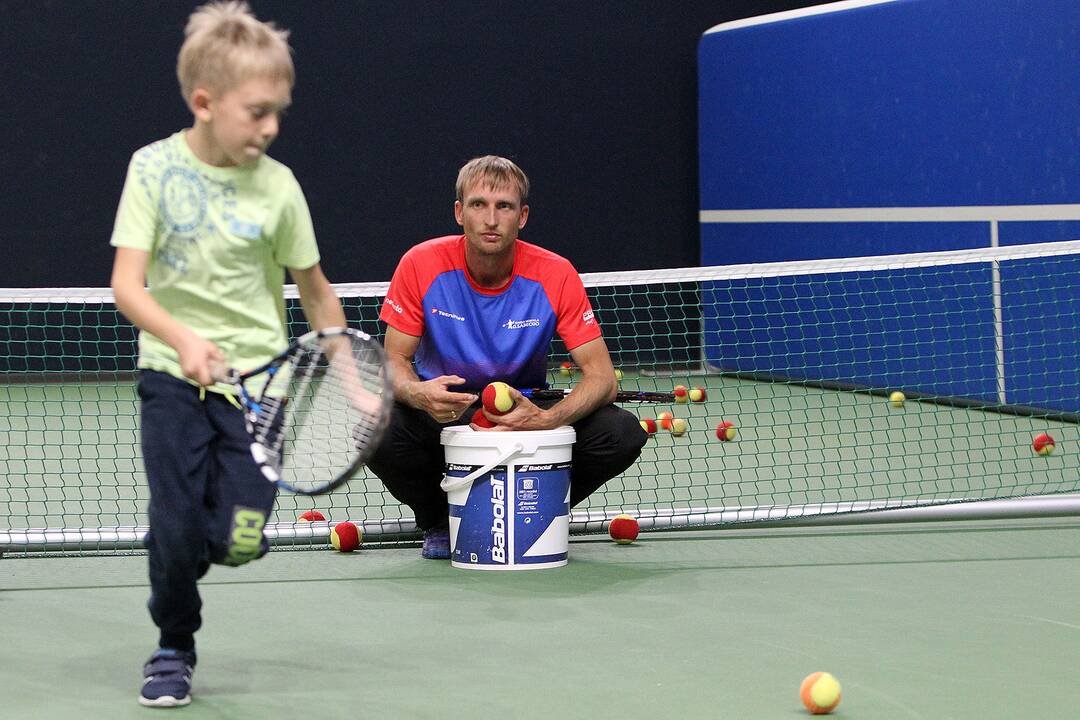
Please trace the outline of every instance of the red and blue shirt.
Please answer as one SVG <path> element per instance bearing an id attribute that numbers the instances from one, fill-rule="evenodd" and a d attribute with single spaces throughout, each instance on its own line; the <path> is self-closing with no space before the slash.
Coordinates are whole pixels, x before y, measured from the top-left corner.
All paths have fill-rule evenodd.
<path id="1" fill-rule="evenodd" d="M 436 238 L 415 246 L 403 256 L 395 272 L 381 310 L 381 320 L 402 333 L 421 338 L 414 360 L 417 374 L 423 381 L 442 375 L 459 375 L 467 380 L 462 390 L 479 391 L 491 381 L 503 381 L 520 388 L 547 387 L 547 355 L 555 332 L 570 350 L 602 336 L 580 277 L 570 262 L 557 254 L 517 239 L 511 278 L 502 288 L 490 289 L 479 287 L 469 275 L 465 261 L 465 237 L 461 235 Z"/>

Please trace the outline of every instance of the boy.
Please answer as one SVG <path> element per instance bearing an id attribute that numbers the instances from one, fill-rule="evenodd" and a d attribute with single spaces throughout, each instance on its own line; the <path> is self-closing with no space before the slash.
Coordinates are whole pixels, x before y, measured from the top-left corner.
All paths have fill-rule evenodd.
<path id="1" fill-rule="evenodd" d="M 211 368 L 223 365 L 243 370 L 263 363 L 287 346 L 283 289 L 285 267 L 298 285 L 305 314 L 313 328 L 346 325 L 341 305 L 321 270 L 310 215 L 302 192 L 292 172 L 264 154 L 278 133 L 281 115 L 289 104 L 294 72 L 286 32 L 254 18 L 244 2 L 214 2 L 198 8 L 190 17 L 177 68 L 182 94 L 194 116 L 192 127 L 136 151 L 130 164 L 110 244 L 116 247 L 112 284 L 118 309 L 139 329 L 138 391 L 141 401 L 141 442 L 150 494 L 148 535 L 151 616 L 160 631 L 159 646 L 146 664 L 139 703 L 156 708 L 189 704 L 192 672 L 196 662 L 194 634 L 201 624 L 198 582 L 212 563 L 238 566 L 265 554 L 269 545 L 261 532 L 275 500 L 275 486 L 264 479 L 250 456 L 243 416 L 229 388 L 213 384 Z"/>

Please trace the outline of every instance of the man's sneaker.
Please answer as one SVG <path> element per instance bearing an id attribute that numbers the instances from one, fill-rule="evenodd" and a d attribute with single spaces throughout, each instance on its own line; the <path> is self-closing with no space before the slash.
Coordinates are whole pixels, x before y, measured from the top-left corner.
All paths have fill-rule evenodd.
<path id="1" fill-rule="evenodd" d="M 449 530 L 445 528 L 439 529 L 430 529 L 425 531 L 422 552 L 422 558 L 445 560 L 450 558 L 450 543 Z"/>
<path id="2" fill-rule="evenodd" d="M 161 648 L 152 654 L 144 667 L 144 683 L 140 692 L 139 701 L 141 705 L 151 707 L 174 707 L 186 705 L 191 702 L 191 685 L 193 670 L 196 663 L 196 656 L 194 652 L 188 652 L 167 648 Z"/>

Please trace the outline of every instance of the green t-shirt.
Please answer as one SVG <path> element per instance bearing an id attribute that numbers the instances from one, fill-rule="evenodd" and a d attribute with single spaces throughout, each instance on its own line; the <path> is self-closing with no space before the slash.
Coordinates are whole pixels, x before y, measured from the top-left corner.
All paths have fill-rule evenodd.
<path id="1" fill-rule="evenodd" d="M 182 131 L 136 151 L 130 163 L 110 245 L 150 252 L 147 274 L 148 291 L 171 316 L 223 350 L 229 366 L 244 371 L 264 363 L 287 346 L 283 292 L 284 268 L 307 269 L 320 261 L 309 211 L 298 181 L 287 167 L 265 155 L 248 167 L 213 167 L 195 158 Z M 146 331 L 140 332 L 138 367 L 162 371 L 183 379 L 176 351 Z"/>

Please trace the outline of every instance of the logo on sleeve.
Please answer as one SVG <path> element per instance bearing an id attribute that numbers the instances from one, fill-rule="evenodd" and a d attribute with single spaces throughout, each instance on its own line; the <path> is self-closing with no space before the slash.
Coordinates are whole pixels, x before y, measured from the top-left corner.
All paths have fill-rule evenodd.
<path id="1" fill-rule="evenodd" d="M 403 308 L 392 300 L 388 295 L 384 300 L 384 305 L 388 306 L 395 312 L 399 314 L 403 314 Z"/>
<path id="2" fill-rule="evenodd" d="M 583 323 L 587 325 L 591 325 L 595 323 L 594 313 L 591 309 L 584 312 L 582 316 Z"/>

